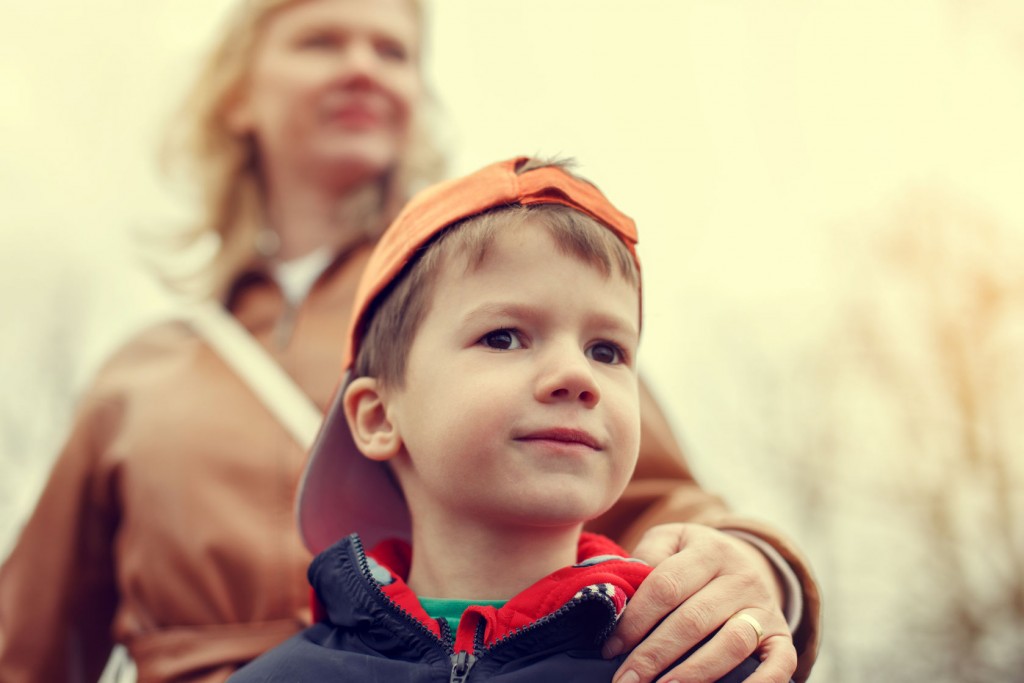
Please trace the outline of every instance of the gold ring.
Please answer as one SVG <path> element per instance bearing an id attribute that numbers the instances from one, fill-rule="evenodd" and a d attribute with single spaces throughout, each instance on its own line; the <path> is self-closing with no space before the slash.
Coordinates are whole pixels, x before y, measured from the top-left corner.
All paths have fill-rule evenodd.
<path id="1" fill-rule="evenodd" d="M 765 633 L 760 623 L 752 616 L 746 613 L 738 613 L 732 618 L 738 619 L 747 623 L 753 628 L 757 637 L 758 646 L 759 645 L 765 634 Z"/>

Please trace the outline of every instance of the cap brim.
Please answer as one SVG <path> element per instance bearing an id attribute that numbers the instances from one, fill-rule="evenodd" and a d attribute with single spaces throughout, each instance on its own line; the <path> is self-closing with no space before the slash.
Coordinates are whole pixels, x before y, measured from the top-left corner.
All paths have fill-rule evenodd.
<path id="1" fill-rule="evenodd" d="M 404 499 L 385 464 L 367 459 L 357 448 L 352 438 L 343 409 L 343 396 L 351 375 L 347 372 L 334 397 L 309 455 L 298 489 L 296 512 L 300 535 L 307 549 L 316 555 L 351 533 L 358 532 L 368 547 L 388 537 L 410 538 L 410 520 Z"/>

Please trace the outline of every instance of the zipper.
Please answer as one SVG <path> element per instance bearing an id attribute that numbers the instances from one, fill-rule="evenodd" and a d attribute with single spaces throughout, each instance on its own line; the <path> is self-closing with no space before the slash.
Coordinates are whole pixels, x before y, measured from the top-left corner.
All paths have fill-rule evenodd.
<path id="1" fill-rule="evenodd" d="M 605 594 L 595 591 L 585 593 L 562 606 L 558 610 L 504 636 L 483 651 L 479 651 L 481 656 L 514 639 L 542 627 L 563 616 L 576 607 L 586 602 L 598 600 L 608 607 L 611 618 L 608 624 L 596 638 L 596 642 L 602 642 L 611 634 L 616 624 L 614 617 L 615 609 L 611 601 Z"/>
<path id="2" fill-rule="evenodd" d="M 441 647 L 449 657 L 452 667 L 450 673 L 449 683 L 466 683 L 471 670 L 479 658 L 465 651 L 454 653 L 454 635 L 446 622 L 441 625 L 442 639 L 438 637 L 418 620 L 390 599 L 372 576 L 361 539 L 354 534 L 350 539 L 357 558 L 362 576 L 373 592 L 381 598 L 388 609 L 398 615 L 413 628 L 429 640 Z M 476 640 L 482 643 L 482 634 L 485 626 L 481 621 Z"/>
<path id="3" fill-rule="evenodd" d="M 596 642 L 602 642 L 613 631 L 616 624 L 614 605 L 606 595 L 598 591 L 587 592 L 565 604 L 558 610 L 504 636 L 488 647 L 484 647 L 483 636 L 487 626 L 483 620 L 478 624 L 474 640 L 475 656 L 466 651 L 454 652 L 454 635 L 449 628 L 442 627 L 443 639 L 437 636 L 417 619 L 390 599 L 372 576 L 361 539 L 356 534 L 350 537 L 362 575 L 372 591 L 382 599 L 387 608 L 398 615 L 415 630 L 444 650 L 452 664 L 449 683 L 466 683 L 470 672 L 477 662 L 492 651 L 514 639 L 544 626 L 562 617 L 576 607 L 586 602 L 598 600 L 608 608 L 610 617 L 609 622 L 597 637 Z"/>
<path id="4" fill-rule="evenodd" d="M 372 576 L 361 539 L 356 534 L 350 537 L 351 543 L 360 567 L 361 574 L 373 593 L 380 597 L 387 608 L 399 616 L 420 634 L 442 648 L 449 657 L 453 656 L 454 637 L 448 629 L 442 629 L 442 633 L 446 634 L 445 638 L 441 639 L 416 618 L 390 599 Z"/>
<path id="5" fill-rule="evenodd" d="M 465 683 L 468 679 L 469 673 L 477 661 L 477 657 L 470 654 L 463 650 L 458 653 L 451 655 L 452 668 L 449 683 Z"/>
<path id="6" fill-rule="evenodd" d="M 449 683 L 466 683 L 472 668 L 481 659 L 508 642 L 553 622 L 585 602 L 597 600 L 609 608 L 610 617 L 609 625 L 604 628 L 597 638 L 597 642 L 601 642 L 611 633 L 615 625 L 614 615 L 615 610 L 610 600 L 602 593 L 594 592 L 585 594 L 568 602 L 558 610 L 528 625 L 509 633 L 488 647 L 484 646 L 483 640 L 486 629 L 486 623 L 481 619 L 474 637 L 474 649 L 479 654 L 475 656 L 464 651 L 451 655 L 452 667 Z"/>

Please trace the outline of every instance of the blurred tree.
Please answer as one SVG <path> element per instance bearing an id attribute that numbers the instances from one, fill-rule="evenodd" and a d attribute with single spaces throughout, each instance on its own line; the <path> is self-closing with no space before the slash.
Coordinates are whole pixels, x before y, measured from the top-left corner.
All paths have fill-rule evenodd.
<path id="1" fill-rule="evenodd" d="M 791 527 L 811 554 L 822 583 L 825 602 L 825 641 L 820 673 L 829 681 L 893 680 L 974 683 L 1024 680 L 1024 433 L 1018 426 L 1024 415 L 1024 236 L 994 226 L 984 215 L 935 191 L 913 192 L 872 226 L 870 220 L 839 234 L 833 259 L 841 284 L 829 310 L 816 312 L 820 320 L 796 331 L 783 352 L 759 347 L 756 329 L 735 330 L 729 335 L 745 402 L 755 415 L 744 427 L 753 449 L 747 463 L 760 468 L 758 485 L 785 499 Z M 779 311 L 779 318 L 794 318 L 793 311 Z"/>
<path id="2" fill-rule="evenodd" d="M 869 387 L 884 407 L 893 441 L 889 465 L 890 491 L 910 521 L 927 560 L 909 578 L 907 604 L 899 606 L 906 642 L 919 660 L 912 663 L 913 680 L 988 681 L 1019 680 L 1024 667 L 1024 457 L 1024 439 L 1017 424 L 1024 409 L 1024 249 L 1019 236 L 1000 229 L 982 215 L 931 191 L 911 194 L 861 254 L 862 264 L 847 322 Z M 892 666 L 906 656 L 893 654 Z"/>

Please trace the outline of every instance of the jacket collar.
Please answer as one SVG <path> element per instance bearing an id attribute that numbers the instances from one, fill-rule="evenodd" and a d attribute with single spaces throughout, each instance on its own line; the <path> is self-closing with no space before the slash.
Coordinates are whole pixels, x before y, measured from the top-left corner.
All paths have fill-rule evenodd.
<path id="1" fill-rule="evenodd" d="M 326 618 L 337 626 L 364 627 L 373 622 L 379 626 L 389 621 L 392 628 L 404 626 L 434 638 L 456 651 L 477 653 L 536 629 L 539 624 L 565 624 L 558 630 L 566 636 L 593 644 L 607 636 L 628 600 L 652 569 L 638 560 L 628 558 L 624 550 L 603 536 L 583 532 L 578 546 L 577 563 L 548 575 L 511 599 L 501 608 L 472 606 L 464 613 L 456 634 L 449 634 L 447 626 L 429 617 L 406 582 L 411 560 L 411 548 L 404 540 L 387 540 L 365 553 L 357 534 L 344 539 L 319 555 L 310 567 L 309 575 L 318 603 L 314 608 L 318 618 Z"/>

